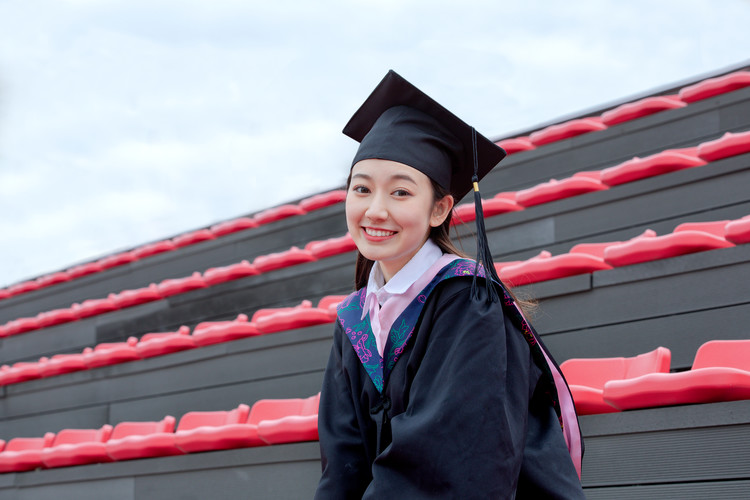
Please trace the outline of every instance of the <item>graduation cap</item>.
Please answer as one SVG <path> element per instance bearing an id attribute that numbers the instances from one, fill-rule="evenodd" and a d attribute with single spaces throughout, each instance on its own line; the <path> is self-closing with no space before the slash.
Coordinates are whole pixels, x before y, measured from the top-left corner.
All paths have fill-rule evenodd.
<path id="1" fill-rule="evenodd" d="M 473 188 L 476 214 L 477 262 L 475 277 L 479 274 L 479 266 L 483 265 L 485 274 L 500 282 L 494 267 L 486 236 L 478 182 L 506 156 L 506 152 L 391 69 L 352 117 L 344 128 L 343 133 L 361 143 L 351 165 L 365 159 L 381 159 L 395 161 L 405 164 L 422 172 L 452 194 L 457 203 Z M 488 296 L 494 301 L 498 296 L 488 280 Z"/>

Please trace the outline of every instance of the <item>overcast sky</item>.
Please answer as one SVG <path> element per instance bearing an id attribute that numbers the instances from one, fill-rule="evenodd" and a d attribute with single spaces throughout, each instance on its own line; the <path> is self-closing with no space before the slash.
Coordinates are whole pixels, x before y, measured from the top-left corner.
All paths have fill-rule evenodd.
<path id="1" fill-rule="evenodd" d="M 393 68 L 486 135 L 495 138 L 564 115 L 747 60 L 750 55 L 750 1 L 642 1 L 594 0 L 569 2 L 511 1 L 365 0 L 307 2 L 236 0 L 189 1 L 145 0 L 0 0 L 0 287 L 117 251 L 171 236 L 338 186 L 344 181 L 356 144 L 339 133 L 344 124 L 389 68 Z"/>

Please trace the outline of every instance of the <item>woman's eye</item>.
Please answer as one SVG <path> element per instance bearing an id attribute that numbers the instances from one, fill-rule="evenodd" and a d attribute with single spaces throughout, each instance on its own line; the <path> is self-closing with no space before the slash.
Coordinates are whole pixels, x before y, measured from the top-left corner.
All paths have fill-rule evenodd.
<path id="1" fill-rule="evenodd" d="M 370 192 L 368 191 L 370 190 L 366 187 L 361 185 L 356 185 L 358 186 L 354 186 L 352 189 L 354 192 L 362 194 Z"/>
<path id="2" fill-rule="evenodd" d="M 410 194 L 411 193 L 403 189 L 398 189 L 393 192 L 393 194 L 396 196 L 400 197 L 409 196 Z"/>

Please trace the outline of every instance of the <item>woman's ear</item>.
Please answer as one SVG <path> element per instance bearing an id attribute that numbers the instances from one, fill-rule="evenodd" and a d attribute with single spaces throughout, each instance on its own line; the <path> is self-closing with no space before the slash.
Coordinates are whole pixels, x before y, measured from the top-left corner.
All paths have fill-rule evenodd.
<path id="1" fill-rule="evenodd" d="M 443 224 L 453 208 L 454 202 L 452 195 L 447 195 L 434 203 L 433 210 L 430 219 L 430 227 L 437 227 Z"/>

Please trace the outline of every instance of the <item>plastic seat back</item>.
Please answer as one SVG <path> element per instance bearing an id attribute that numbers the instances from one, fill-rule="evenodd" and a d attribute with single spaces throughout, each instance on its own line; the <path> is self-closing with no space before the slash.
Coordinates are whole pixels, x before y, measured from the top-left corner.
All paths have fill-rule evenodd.
<path id="1" fill-rule="evenodd" d="M 58 432 L 53 441 L 53 446 L 57 446 L 67 444 L 76 444 L 86 442 L 106 442 L 109 438 L 113 429 L 111 425 L 105 425 L 98 429 L 64 429 Z"/>
<path id="2" fill-rule="evenodd" d="M 176 419 L 169 415 L 160 421 L 156 422 L 121 422 L 115 426 L 110 439 L 120 439 L 128 436 L 145 435 L 157 433 L 174 432 Z"/>
<path id="3" fill-rule="evenodd" d="M 631 358 L 626 358 L 626 373 L 624 378 L 632 378 L 651 373 L 669 373 L 671 362 L 671 351 L 664 347 L 658 347 L 657 349 Z"/>
<path id="4" fill-rule="evenodd" d="M 216 427 L 224 425 L 246 423 L 250 412 L 249 406 L 241 403 L 238 407 L 230 411 L 214 411 L 200 412 L 198 411 L 186 413 L 180 420 L 177 431 L 182 431 L 191 430 L 199 427 L 206 426 Z"/>
<path id="5" fill-rule="evenodd" d="M 266 420 L 275 420 L 289 416 L 306 416 L 318 414 L 319 395 L 308 398 L 302 399 L 295 398 L 291 399 L 266 399 L 257 401 L 253 406 L 248 419 L 248 423 L 257 425 L 260 422 Z"/>
<path id="6" fill-rule="evenodd" d="M 750 371 L 750 340 L 712 340 L 701 345 L 698 350 L 692 368 L 692 370 L 710 367 L 727 367 Z"/>
<path id="7" fill-rule="evenodd" d="M 560 367 L 569 385 L 576 385 L 602 389 L 605 383 L 611 380 L 624 379 L 627 370 L 625 357 L 614 357 L 612 358 L 575 358 L 567 360 L 562 363 Z"/>
<path id="8" fill-rule="evenodd" d="M 14 452 L 28 450 L 39 450 L 51 446 L 55 438 L 55 433 L 46 433 L 44 437 L 32 437 L 34 438 L 20 437 L 11 439 L 6 445 L 4 452 Z"/>

